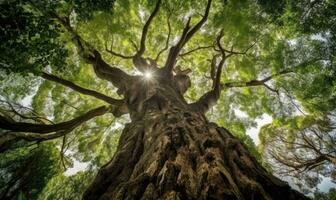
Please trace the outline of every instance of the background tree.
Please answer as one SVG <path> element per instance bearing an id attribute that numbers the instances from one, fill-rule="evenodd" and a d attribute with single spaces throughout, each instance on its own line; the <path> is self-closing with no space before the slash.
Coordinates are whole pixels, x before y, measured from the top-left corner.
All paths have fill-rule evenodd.
<path id="1" fill-rule="evenodd" d="M 57 168 L 58 164 L 58 152 L 56 148 L 50 145 L 44 144 L 39 146 L 34 145 L 29 148 L 15 150 L 7 152 L 1 155 L 1 163 L 0 161 L 1 174 L 0 193 L 1 199 L 17 199 L 19 195 L 20 195 L 27 199 L 36 199 L 39 195 L 42 190 L 51 178 L 52 177 L 61 171 Z"/>
<path id="2" fill-rule="evenodd" d="M 320 192 L 321 191 L 316 191 L 314 194 L 314 200 L 331 200 L 336 198 L 336 192 L 334 188 L 332 188 L 328 193 Z"/>
<path id="3" fill-rule="evenodd" d="M 136 1 L 60 1 L 31 1 L 26 2 L 18 1 L 1 2 L 2 30 L 5 43 L 1 44 L 1 68 L 3 76 L 1 91 L 3 102 L 0 118 L 1 137 L 0 142 L 2 152 L 17 147 L 18 141 L 43 142 L 57 146 L 63 156 L 67 150 L 73 159 L 90 163 L 90 171 L 99 173 L 84 195 L 85 199 L 112 198 L 181 198 L 185 199 L 200 198 L 275 199 L 286 196 L 290 199 L 306 199 L 302 195 L 290 189 L 288 185 L 271 175 L 251 156 L 251 152 L 261 160 L 251 140 L 246 134 L 247 127 L 256 126 L 254 119 L 267 114 L 278 120 L 283 121 L 300 111 L 318 116 L 335 108 L 334 94 L 335 82 L 334 54 L 332 41 L 334 30 L 324 27 L 308 32 L 296 25 L 295 16 L 281 23 L 267 13 L 270 4 L 264 1 Z M 282 3 L 273 5 L 281 7 L 277 16 L 293 16 Z M 16 105 L 17 101 L 32 107 L 27 110 Z M 237 117 L 237 111 L 246 113 L 247 117 Z M 327 2 L 326 10 L 332 9 L 334 4 Z M 208 119 L 228 128 L 220 128 Z M 302 13 L 298 6 L 292 12 Z M 126 128 L 119 135 L 124 123 Z M 70 165 L 63 162 L 64 169 Z M 316 37 L 321 31 L 326 34 Z M 31 105 L 29 95 L 33 96 Z M 320 12 L 308 12 L 314 15 Z M 304 0 L 297 5 L 304 5 Z M 319 23 L 311 23 L 312 27 Z"/>
<path id="4" fill-rule="evenodd" d="M 82 195 L 85 190 L 88 186 L 89 182 L 88 180 L 94 178 L 94 174 L 93 174 L 89 172 L 80 172 L 76 174 L 68 177 L 62 174 L 58 176 L 56 176 L 50 181 L 49 182 L 44 189 L 40 194 L 38 199 L 45 200 L 61 199 L 68 200 L 77 200 L 82 199 Z"/>
<path id="5" fill-rule="evenodd" d="M 336 144 L 335 135 L 335 124 L 330 124 L 333 120 L 332 115 L 323 119 L 315 119 L 308 116 L 299 116 L 285 122 L 286 123 L 272 122 L 274 123 L 263 127 L 260 134 L 262 147 L 265 153 L 265 159 L 272 163 L 271 165 L 275 172 L 282 176 L 293 177 L 298 178 L 295 180 L 300 187 L 308 192 L 312 192 L 306 189 L 308 188 L 314 188 L 322 180 L 322 176 L 329 177 L 335 182 L 335 164 L 336 153 L 335 148 Z M 305 180 L 305 184 L 302 184 L 302 180 Z"/>

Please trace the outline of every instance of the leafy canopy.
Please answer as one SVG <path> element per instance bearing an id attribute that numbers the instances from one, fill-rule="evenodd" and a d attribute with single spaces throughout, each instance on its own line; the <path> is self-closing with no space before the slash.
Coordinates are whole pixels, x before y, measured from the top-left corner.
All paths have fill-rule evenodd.
<path id="1" fill-rule="evenodd" d="M 222 45 L 227 49 L 245 53 L 235 55 L 227 59 L 221 75 L 222 93 L 217 105 L 207 113 L 208 118 L 227 128 L 245 142 L 253 154 L 261 161 L 264 157 L 256 151 L 254 142 L 247 134 L 249 129 L 257 126 L 256 119 L 269 114 L 273 119 L 273 124 L 268 126 L 278 126 L 294 131 L 299 127 L 286 126 L 308 114 L 310 119 L 320 118 L 335 111 L 336 84 L 335 55 L 336 50 L 335 23 L 336 4 L 334 0 L 318 1 L 290 1 L 246 0 L 224 1 L 214 0 L 207 21 L 182 50 L 177 63 L 181 70 L 192 69 L 191 79 L 192 85 L 184 96 L 190 102 L 194 102 L 203 94 L 211 89 L 211 60 L 216 51 L 213 47 L 219 31 L 223 29 Z M 72 36 L 54 15 L 63 18 L 69 15 L 69 23 L 83 39 L 99 51 L 106 62 L 131 74 L 140 73 L 133 69 L 132 59 L 127 59 L 111 54 L 111 50 L 126 57 L 133 56 L 139 47 L 144 25 L 155 8 L 157 0 L 141 0 L 137 1 L 125 0 L 114 1 L 110 0 L 88 1 L 77 0 L 53 1 L 34 1 L 6 0 L 0 3 L 1 26 L 0 31 L 0 79 L 1 115 L 26 122 L 51 123 L 60 123 L 82 115 L 89 110 L 106 104 L 102 100 L 80 93 L 72 89 L 43 78 L 43 72 L 47 72 L 79 85 L 114 98 L 119 98 L 116 89 L 108 82 L 98 78 L 91 66 L 87 64 L 74 44 Z M 111 158 L 116 147 L 123 124 L 129 121 L 127 115 L 117 119 L 109 113 L 85 122 L 64 136 L 42 142 L 55 147 L 62 152 L 57 156 L 54 152 L 52 157 L 61 161 L 53 163 L 45 161 L 40 165 L 70 168 L 73 161 L 88 162 L 90 171 L 94 172 Z M 164 66 L 168 53 L 166 45 L 171 46 L 176 44 L 190 16 L 192 24 L 196 24 L 202 17 L 206 1 L 190 0 L 186 1 L 172 0 L 162 2 L 161 8 L 149 26 L 146 42 L 146 50 L 143 57 L 155 58 L 162 51 L 156 62 L 160 68 Z M 42 195 L 48 195 L 50 188 L 59 187 L 58 182 L 62 182 L 65 177 L 60 173 L 47 184 Z M 16 148 L 18 161 L 22 153 L 27 151 L 32 142 L 25 141 L 10 148 Z M 74 178 L 75 182 L 90 178 L 84 173 Z M 7 154 L 1 154 L 1 160 L 11 161 Z M 262 134 L 284 134 L 273 130 Z M 25 197 L 34 198 L 37 196 L 24 193 Z M 19 117 L 15 111 L 31 118 Z M 51 192 L 48 198 L 52 199 L 55 194 Z M 76 189 L 80 194 L 82 185 Z M 0 130 L 0 134 L 5 134 L 6 130 Z M 39 115 L 42 121 L 35 121 Z M 73 195 L 68 190 L 65 194 Z M 61 184 L 71 184 L 66 181 Z M 297 137 L 294 133 L 291 137 Z"/>

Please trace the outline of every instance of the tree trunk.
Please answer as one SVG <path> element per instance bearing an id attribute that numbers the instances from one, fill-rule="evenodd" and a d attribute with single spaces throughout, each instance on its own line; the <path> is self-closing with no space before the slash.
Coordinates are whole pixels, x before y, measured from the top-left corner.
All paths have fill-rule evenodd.
<path id="1" fill-rule="evenodd" d="M 237 139 L 227 130 L 207 121 L 203 114 L 181 109 L 175 106 L 168 106 L 167 110 L 147 108 L 140 118 L 133 117 L 131 123 L 127 124 L 121 136 L 117 150 L 112 160 L 102 167 L 94 181 L 84 194 L 84 198 L 89 200 L 108 199 L 118 200 L 125 199 L 133 200 L 138 199 L 179 199 L 183 200 L 192 199 L 246 199 L 265 200 L 274 199 L 299 200 L 308 198 L 292 189 L 285 183 L 267 172 L 251 155 L 244 144 Z"/>

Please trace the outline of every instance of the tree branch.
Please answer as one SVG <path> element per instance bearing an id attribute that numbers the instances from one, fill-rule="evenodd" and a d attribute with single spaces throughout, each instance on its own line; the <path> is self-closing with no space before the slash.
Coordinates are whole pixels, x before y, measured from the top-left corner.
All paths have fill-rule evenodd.
<path id="1" fill-rule="evenodd" d="M 319 58 L 315 58 L 311 60 L 308 60 L 299 64 L 296 66 L 289 69 L 285 69 L 277 73 L 271 75 L 260 80 L 253 80 L 246 82 L 228 82 L 221 85 L 226 88 L 243 87 L 264 86 L 269 89 L 270 89 L 268 85 L 265 85 L 265 83 L 279 76 L 291 73 L 294 73 L 299 69 L 308 65 L 316 62 L 322 60 Z"/>
<path id="2" fill-rule="evenodd" d="M 168 31 L 168 35 L 166 41 L 165 47 L 158 53 L 155 59 L 155 62 L 159 62 L 158 61 L 162 53 L 167 50 L 169 46 L 169 42 L 171 34 L 171 30 L 170 17 L 171 16 L 170 13 L 167 19 Z"/>
<path id="3" fill-rule="evenodd" d="M 39 123 L 45 123 L 47 122 L 53 124 L 53 122 L 46 118 L 39 116 L 35 111 L 30 108 L 22 106 L 23 105 L 18 104 L 3 100 L 0 99 L 0 105 L 3 104 L 4 104 L 5 107 L 9 107 L 9 110 L 5 109 L 3 109 L 7 112 L 12 113 L 17 116 L 23 119 L 28 120 L 32 120 Z M 2 109 L 0 109 L 0 113 L 6 115 L 6 113 L 2 112 Z M 27 113 L 27 110 L 29 114 L 27 115 L 21 113 L 22 111 L 23 109 L 23 113 Z"/>
<path id="4" fill-rule="evenodd" d="M 191 28 L 190 25 L 191 18 L 189 18 L 186 25 L 184 29 L 181 37 L 179 41 L 175 46 L 171 47 L 165 64 L 163 70 L 165 74 L 171 75 L 172 72 L 178 56 L 179 56 L 181 50 L 184 46 L 192 37 L 202 26 L 206 21 L 208 17 L 211 5 L 212 0 L 208 0 L 205 12 L 202 18 L 195 26 Z"/>
<path id="5" fill-rule="evenodd" d="M 146 22 L 143 28 L 142 33 L 140 44 L 140 47 L 138 52 L 136 53 L 140 56 L 142 56 L 146 49 L 146 45 L 145 44 L 147 35 L 149 28 L 150 25 L 152 21 L 157 14 L 160 8 L 161 0 L 157 0 L 156 6 L 155 7 L 153 11 Z"/>
<path id="6" fill-rule="evenodd" d="M 78 126 L 84 122 L 89 120 L 95 117 L 102 115 L 106 113 L 110 110 L 110 108 L 106 106 L 100 106 L 100 107 L 93 109 L 82 115 L 71 120 L 64 122 L 63 122 L 56 124 L 36 124 L 21 122 L 16 122 L 12 120 L 6 118 L 0 115 L 0 128 L 7 130 L 9 130 L 15 132 L 24 132 L 41 133 L 41 134 L 54 132 L 61 131 L 71 130 Z"/>
<path id="7" fill-rule="evenodd" d="M 97 76 L 102 79 L 106 80 L 112 83 L 112 84 L 123 92 L 130 79 L 130 76 L 120 69 L 115 67 L 112 67 L 103 60 L 100 53 L 93 47 L 79 36 L 77 32 L 71 27 L 69 17 L 61 17 L 54 13 L 50 13 L 48 14 L 62 24 L 65 29 L 72 35 L 73 41 L 77 48 L 80 56 L 82 58 L 88 63 L 92 65 Z"/>
<path id="8" fill-rule="evenodd" d="M 68 169 L 67 168 L 64 160 L 64 156 L 65 152 L 64 152 L 66 140 L 66 135 L 64 135 L 62 141 L 62 143 L 60 153 L 60 157 L 62 165 L 64 169 L 64 171 Z"/>
<path id="9" fill-rule="evenodd" d="M 220 41 L 223 36 L 223 30 L 221 30 L 219 35 L 217 36 L 216 41 L 217 45 L 219 48 L 221 52 L 221 59 L 218 65 L 216 66 L 217 59 L 218 55 L 215 55 L 211 63 L 211 77 L 213 81 L 212 90 L 206 93 L 202 96 L 201 96 L 199 100 L 194 103 L 190 104 L 191 108 L 200 112 L 204 113 L 210 109 L 211 107 L 215 105 L 219 98 L 220 97 L 221 87 L 220 81 L 221 77 L 222 69 L 226 60 L 231 54 L 226 56 L 225 51 L 224 51 Z M 214 74 L 215 68 L 217 69 L 215 77 L 213 76 Z"/>
<path id="10" fill-rule="evenodd" d="M 107 45 L 105 45 L 105 48 L 106 52 L 110 53 L 111 55 L 125 59 L 131 59 L 135 56 L 131 55 L 133 56 L 127 56 L 120 53 L 118 53 L 112 50 L 112 45 L 110 49 L 107 48 Z"/>
<path id="11" fill-rule="evenodd" d="M 161 0 L 158 0 L 155 7 L 153 11 L 146 22 L 143 28 L 140 43 L 140 47 L 139 49 L 133 41 L 131 41 L 132 44 L 137 51 L 135 55 L 129 56 L 124 55 L 120 53 L 118 53 L 112 50 L 112 44 L 110 49 L 108 49 L 106 43 L 105 46 L 106 51 L 115 56 L 125 59 L 132 59 L 135 68 L 141 72 L 143 72 L 152 68 L 156 68 L 156 60 L 148 58 L 146 59 L 142 57 L 144 53 L 146 50 L 146 39 L 150 24 L 159 11 L 161 3 Z"/>
<path id="12" fill-rule="evenodd" d="M 40 141 L 49 140 L 61 137 L 67 134 L 80 125 L 85 122 L 95 117 L 100 116 L 108 112 L 110 108 L 106 106 L 100 106 L 100 107 L 93 109 L 82 115 L 73 119 L 68 121 L 55 124 L 35 124 L 23 122 L 17 122 L 13 120 L 0 115 L 0 128 L 6 130 L 10 130 L 2 135 L 1 133 L 0 140 L 0 152 L 2 152 L 9 148 L 9 145 L 22 139 L 30 141 Z"/>
<path id="13" fill-rule="evenodd" d="M 108 49 L 106 43 L 105 46 L 106 51 L 110 53 L 111 55 L 119 57 L 125 59 L 132 59 L 134 67 L 141 72 L 145 72 L 147 70 L 151 70 L 155 69 L 156 71 L 157 63 L 156 64 L 159 54 L 156 59 L 144 58 L 143 59 L 143 55 L 146 50 L 146 40 L 149 27 L 154 18 L 157 14 L 159 11 L 161 3 L 162 0 L 158 0 L 155 7 L 153 11 L 146 22 L 143 28 L 140 43 L 140 45 L 139 50 L 135 43 L 131 40 L 131 42 L 134 47 L 137 51 L 134 55 L 130 56 L 127 56 L 120 53 L 118 53 L 112 50 L 112 44 L 110 49 Z M 158 53 L 161 54 L 162 52 Z"/>
<path id="14" fill-rule="evenodd" d="M 55 82 L 72 89 L 75 91 L 79 92 L 86 95 L 92 96 L 113 105 L 121 105 L 123 102 L 123 100 L 115 99 L 93 90 L 87 89 L 77 85 L 76 84 L 72 82 L 50 74 L 43 72 L 41 76 L 45 79 L 51 81 Z"/>
<path id="15" fill-rule="evenodd" d="M 187 56 L 196 51 L 204 49 L 212 48 L 215 46 L 212 45 L 208 45 L 210 46 L 200 46 L 194 49 L 188 51 L 184 53 L 180 53 L 179 56 L 182 57 Z"/>
<path id="16" fill-rule="evenodd" d="M 247 48 L 242 52 L 235 51 L 234 52 L 233 47 L 232 45 L 231 50 L 228 50 L 223 48 L 223 50 L 227 53 L 235 55 L 243 55 L 247 54 L 247 52 L 257 43 L 255 42 Z M 220 51 L 221 50 L 215 49 L 216 51 Z"/>
<path id="17" fill-rule="evenodd" d="M 203 25 L 207 20 L 209 13 L 211 5 L 212 0 L 208 0 L 205 12 L 201 20 L 188 32 L 185 39 L 183 43 L 184 43 L 183 45 L 189 41 L 192 37 Z"/>
<path id="18" fill-rule="evenodd" d="M 295 72 L 291 70 L 284 70 L 280 72 L 269 76 L 263 79 L 259 80 L 253 80 L 246 82 L 230 82 L 222 84 L 225 88 L 245 87 L 258 86 L 264 86 L 268 88 L 269 88 L 269 86 L 265 84 L 267 82 L 278 76 L 290 73 L 291 73 Z M 274 90 L 273 88 L 272 90 Z"/>

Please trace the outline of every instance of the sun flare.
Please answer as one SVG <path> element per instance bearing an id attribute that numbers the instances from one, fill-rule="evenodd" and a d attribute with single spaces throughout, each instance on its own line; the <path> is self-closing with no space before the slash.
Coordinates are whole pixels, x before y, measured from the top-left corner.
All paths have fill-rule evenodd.
<path id="1" fill-rule="evenodd" d="M 147 71 L 143 73 L 144 78 L 148 80 L 151 79 L 152 79 L 153 75 L 152 72 L 148 71 Z"/>

